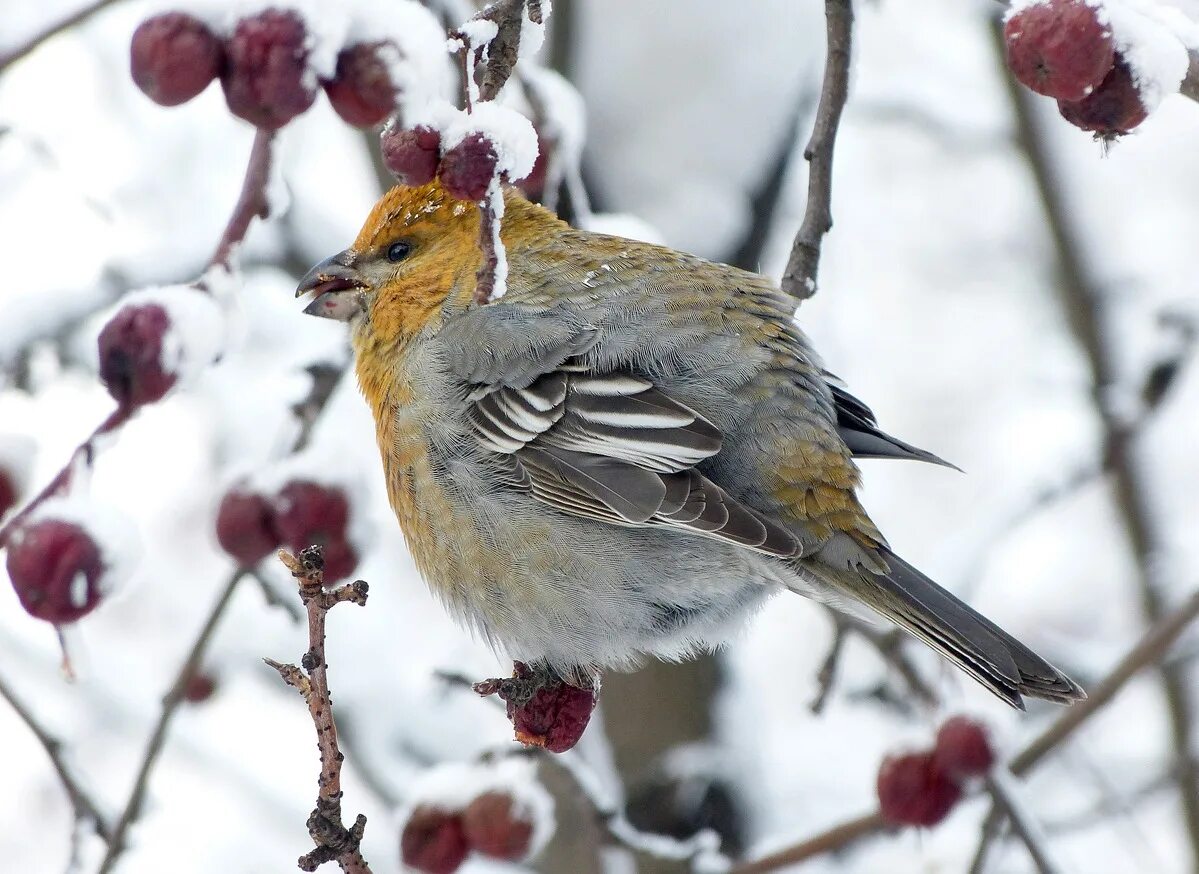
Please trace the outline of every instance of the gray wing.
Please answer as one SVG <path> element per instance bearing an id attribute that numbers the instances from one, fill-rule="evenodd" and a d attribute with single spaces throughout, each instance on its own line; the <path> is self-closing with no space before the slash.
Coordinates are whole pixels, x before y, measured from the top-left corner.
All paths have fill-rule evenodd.
<path id="1" fill-rule="evenodd" d="M 699 413 L 666 395 L 646 379 L 629 372 L 592 373 L 577 359 L 569 359 L 523 386 L 496 384 L 477 387 L 469 397 L 469 418 L 478 442 L 489 451 L 509 457 L 515 467 L 509 483 L 557 510 L 611 524 L 665 526 L 728 541 L 771 555 L 786 557 L 799 552 L 799 541 L 784 528 L 740 503 L 694 467 L 721 450 L 721 432 Z"/>
<path id="2" fill-rule="evenodd" d="M 878 426 L 874 413 L 868 406 L 837 383 L 832 375 L 825 372 L 826 380 L 831 391 L 835 410 L 837 431 L 855 458 L 892 458 L 921 461 L 960 470 L 957 466 L 932 453 L 909 444 L 882 431 Z"/>

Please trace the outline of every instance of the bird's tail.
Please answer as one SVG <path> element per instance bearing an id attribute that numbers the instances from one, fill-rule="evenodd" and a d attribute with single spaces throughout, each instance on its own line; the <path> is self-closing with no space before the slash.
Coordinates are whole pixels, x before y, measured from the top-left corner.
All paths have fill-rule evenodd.
<path id="1" fill-rule="evenodd" d="M 829 582 L 920 639 L 972 676 L 991 692 L 1015 708 L 1024 710 L 1023 694 L 1067 704 L 1085 698 L 1086 694 L 1075 682 L 1010 635 L 935 583 L 915 568 L 886 549 L 879 550 L 889 569 L 884 575 L 862 570 L 849 581 L 844 570 L 837 572 Z"/>

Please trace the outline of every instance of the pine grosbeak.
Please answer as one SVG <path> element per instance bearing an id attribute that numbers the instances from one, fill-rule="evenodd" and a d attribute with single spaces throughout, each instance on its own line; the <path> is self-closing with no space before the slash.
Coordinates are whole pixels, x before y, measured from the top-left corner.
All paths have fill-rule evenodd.
<path id="1" fill-rule="evenodd" d="M 316 295 L 306 312 L 350 322 L 359 383 L 374 413 L 390 499 L 420 572 L 449 608 L 497 648 L 570 681 L 585 682 L 595 669 L 632 667 L 646 653 L 673 659 L 716 644 L 769 595 L 787 589 L 842 606 L 865 605 L 920 638 L 1014 707 L 1027 695 L 1065 702 L 1085 696 L 1071 679 L 893 554 L 857 499 L 858 457 L 940 460 L 880 431 L 869 408 L 834 383 L 792 318 L 794 304 L 767 278 L 661 247 L 578 230 L 509 189 L 501 232 L 509 267 L 506 296 L 483 306 L 472 303 L 479 260 L 477 206 L 450 198 L 436 181 L 420 188 L 396 188 L 381 198 L 352 247 L 314 267 L 298 288 Z"/>

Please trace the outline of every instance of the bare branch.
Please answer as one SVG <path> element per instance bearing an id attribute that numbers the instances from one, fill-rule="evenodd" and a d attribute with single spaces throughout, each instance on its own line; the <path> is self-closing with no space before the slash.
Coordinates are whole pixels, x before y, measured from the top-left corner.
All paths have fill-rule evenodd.
<path id="1" fill-rule="evenodd" d="M 730 869 L 729 874 L 763 874 L 781 869 L 821 855 L 838 851 L 865 838 L 877 835 L 893 828 L 883 820 L 881 812 L 875 811 L 837 825 L 809 839 L 757 860 L 736 865 Z"/>
<path id="2" fill-rule="evenodd" d="M 1013 829 L 1026 846 L 1039 874 L 1060 874 L 1062 869 L 1053 860 L 1049 852 L 1047 838 L 1040 825 L 1027 809 L 1019 796 L 1019 791 L 1015 785 L 1010 771 L 1003 767 L 997 767 L 986 777 L 986 786 L 997 807 L 1001 808 L 1010 819 Z"/>
<path id="3" fill-rule="evenodd" d="M 111 831 L 106 817 L 101 811 L 99 805 L 84 788 L 67 759 L 61 742 L 42 726 L 32 712 L 17 696 L 5 680 L 0 676 L 0 697 L 4 698 L 19 718 L 27 726 L 46 752 L 73 807 L 77 828 L 85 824 L 107 843 L 111 838 Z"/>
<path id="4" fill-rule="evenodd" d="M 93 0 L 93 1 L 36 33 L 24 42 L 0 55 L 0 73 L 4 72 L 8 67 L 27 56 L 52 37 L 79 24 L 96 13 L 114 4 L 117 0 Z"/>
<path id="5" fill-rule="evenodd" d="M 267 196 L 275 131 L 258 127 L 251 149 L 240 195 L 209 265 L 224 267 L 227 271 L 231 270 L 231 260 L 234 250 L 244 239 L 255 216 L 266 220 L 269 214 L 269 204 Z"/>
<path id="6" fill-rule="evenodd" d="M 348 601 L 361 605 L 366 604 L 368 589 L 366 582 L 357 581 L 330 591 L 324 587 L 324 562 L 321 547 L 313 546 L 301 551 L 298 558 L 281 549 L 279 557 L 298 582 L 300 596 L 308 616 L 309 648 L 300 662 L 303 668 L 266 659 L 266 663 L 278 671 L 283 680 L 298 691 L 306 702 L 316 731 L 321 764 L 318 780 L 318 798 L 306 824 L 316 848 L 300 857 L 297 864 L 301 870 L 312 872 L 328 861 L 336 861 L 346 874 L 370 874 L 370 868 L 359 850 L 366 824 L 366 817 L 360 813 L 350 828 L 343 826 L 341 799 L 341 769 L 344 758 L 339 747 L 329 688 L 325 644 L 326 613 L 337 604 Z"/>
<path id="7" fill-rule="evenodd" d="M 817 108 L 813 132 L 803 155 L 809 164 L 808 193 L 806 210 L 781 281 L 781 288 L 800 303 L 815 294 L 823 237 L 832 228 L 832 170 L 835 142 L 841 117 L 848 95 L 853 17 L 852 0 L 825 0 L 827 36 L 827 53 L 823 84 Z"/>

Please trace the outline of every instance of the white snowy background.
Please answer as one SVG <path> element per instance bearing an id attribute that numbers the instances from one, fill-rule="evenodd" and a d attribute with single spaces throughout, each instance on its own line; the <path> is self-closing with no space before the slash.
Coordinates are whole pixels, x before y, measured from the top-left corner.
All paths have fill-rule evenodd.
<path id="1" fill-rule="evenodd" d="M 859 3 L 852 90 L 837 148 L 833 230 L 826 243 L 819 292 L 798 315 L 828 363 L 892 432 L 958 463 L 967 475 L 922 465 L 865 461 L 864 501 L 897 550 L 1082 681 L 1099 678 L 1144 629 L 1128 548 L 1103 480 L 1008 526 L 1011 509 L 1100 451 L 1086 364 L 1067 327 L 1054 285 L 1053 251 L 1030 173 L 1014 141 L 1012 115 L 987 28 L 995 4 L 952 0 Z M 347 246 L 380 191 L 363 134 L 341 123 L 323 98 L 279 136 L 275 217 L 252 230 L 241 254 L 245 277 L 230 351 L 190 387 L 143 411 L 99 457 L 91 489 L 137 521 L 145 557 L 125 591 L 69 631 L 79 679 L 65 681 L 53 628 L 24 614 L 9 586 L 0 584 L 0 672 L 59 738 L 97 796 L 112 811 L 123 803 L 162 697 L 233 564 L 216 546 L 212 519 L 225 482 L 284 456 L 296 429 L 289 408 L 308 391 L 304 365 L 346 359 L 344 326 L 303 316 L 293 294 L 297 270 Z M 0 77 L 0 433 L 36 441 L 32 484 L 44 484 L 113 404 L 94 375 L 95 310 L 130 288 L 193 280 L 210 256 L 239 189 L 253 130 L 227 113 L 219 86 L 170 111 L 148 101 L 128 78 L 128 37 L 154 5 L 128 0 L 47 43 Z M 709 257 L 728 257 L 748 225 L 751 198 L 800 105 L 803 145 L 823 61 L 824 21 L 820 2 L 575 2 L 574 81 L 586 102 L 586 172 L 601 207 L 649 222 L 668 244 Z M 386 504 L 369 414 L 351 381 L 341 385 L 314 438 L 314 458 L 331 459 L 362 491 L 353 511 L 366 552 L 356 575 L 371 582 L 370 606 L 332 614 L 328 647 L 338 719 L 351 742 L 345 777 L 347 810 L 369 816 L 364 853 L 378 873 L 398 870 L 394 814 L 362 780 L 363 763 L 399 799 L 428 762 L 466 759 L 511 737 L 500 710 L 438 683 L 438 668 L 486 678 L 508 667 L 450 622 L 419 580 Z M 304 631 L 244 582 L 204 664 L 220 683 L 212 700 L 179 713 L 121 872 L 280 872 L 304 850 L 316 768 L 311 725 L 299 700 L 260 659 L 294 660 L 306 647 Z M 819 718 L 807 710 L 830 635 L 824 613 L 791 596 L 773 600 L 726 650 L 732 679 L 719 704 L 719 725 L 751 812 L 751 854 L 775 848 L 872 808 L 877 763 L 889 751 L 926 743 L 945 714 L 899 715 L 847 697 L 886 671 L 874 652 L 851 642 L 832 701 Z M 1158 318 L 1166 310 L 1199 315 L 1194 241 L 1199 239 L 1199 105 L 1172 95 L 1136 133 L 1104 151 L 1041 100 L 1058 180 L 1110 305 L 1128 394 L 1173 340 Z M 1118 815 L 1085 816 L 1112 795 L 1127 796 L 1170 769 L 1171 750 L 1159 684 L 1142 676 L 1028 781 L 1027 797 L 1067 870 L 1095 873 L 1190 870 L 1175 792 L 1157 791 Z M 1158 560 L 1171 603 L 1198 582 L 1199 374 L 1186 370 L 1138 446 L 1151 474 L 1155 514 L 1169 541 Z M 40 746 L 12 712 L 0 705 L 5 790 L 0 795 L 0 868 L 16 872 L 60 872 L 68 863 L 71 809 Z M 809 864 L 803 871 L 959 872 L 967 869 L 986 804 L 973 800 L 931 832 L 906 831 Z M 989 720 L 1003 749 L 1014 750 L 1055 714 L 1037 702 L 1021 717 L 923 655 L 920 664 L 941 680 L 947 712 L 968 711 Z M 803 160 L 790 172 L 761 270 L 779 275 L 804 206 Z M 0 11 L 0 51 L 77 5 L 66 0 L 5 0 Z M 636 716 L 601 711 L 581 749 L 604 771 L 602 722 Z M 1023 849 L 1007 843 L 994 871 L 1032 871 Z M 17 352 L 33 343 L 27 392 L 13 385 Z"/>

